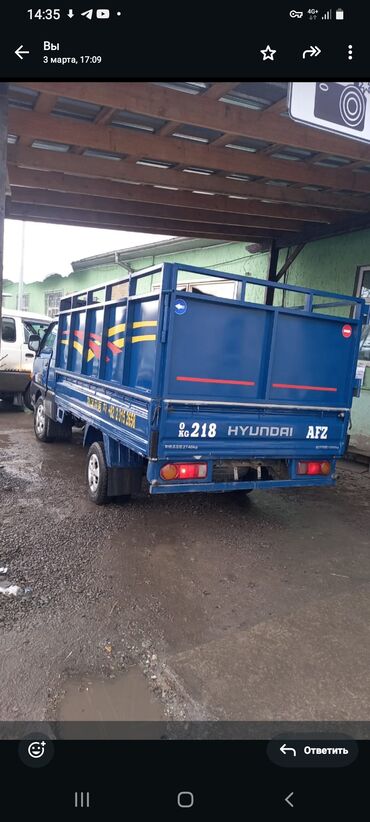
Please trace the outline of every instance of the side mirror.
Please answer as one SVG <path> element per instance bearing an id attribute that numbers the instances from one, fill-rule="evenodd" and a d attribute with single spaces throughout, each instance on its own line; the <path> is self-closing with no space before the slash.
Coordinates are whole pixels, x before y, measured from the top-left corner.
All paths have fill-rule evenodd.
<path id="1" fill-rule="evenodd" d="M 39 336 L 36 334 L 31 334 L 28 341 L 28 348 L 35 353 L 38 353 L 39 347 L 41 342 Z"/>

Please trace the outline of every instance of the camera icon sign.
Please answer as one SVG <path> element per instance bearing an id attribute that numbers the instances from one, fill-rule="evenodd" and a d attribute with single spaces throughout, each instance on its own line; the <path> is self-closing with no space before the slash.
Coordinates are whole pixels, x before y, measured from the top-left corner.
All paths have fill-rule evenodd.
<path id="1" fill-rule="evenodd" d="M 315 117 L 326 121 L 336 125 L 342 125 L 357 131 L 364 131 L 368 91 L 358 83 L 343 84 L 339 82 L 334 82 L 322 83 L 316 83 L 316 88 L 314 110 Z"/>

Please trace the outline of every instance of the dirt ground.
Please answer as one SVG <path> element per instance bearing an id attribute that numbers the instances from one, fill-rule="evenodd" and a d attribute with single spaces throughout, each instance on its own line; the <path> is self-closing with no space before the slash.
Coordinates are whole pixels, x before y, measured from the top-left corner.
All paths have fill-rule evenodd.
<path id="1" fill-rule="evenodd" d="M 61 718 L 146 718 L 264 720 L 370 720 L 370 663 L 368 651 L 370 635 L 370 475 L 365 466 L 341 463 L 336 489 L 255 492 L 243 501 L 228 495 L 195 495 L 151 497 L 144 492 L 129 503 L 114 502 L 99 509 L 87 500 L 84 477 L 85 454 L 77 431 L 71 444 L 39 444 L 33 435 L 31 414 L 0 407 L 0 586 L 10 583 L 22 589 L 13 597 L 0 592 L 0 720 L 30 720 Z"/>

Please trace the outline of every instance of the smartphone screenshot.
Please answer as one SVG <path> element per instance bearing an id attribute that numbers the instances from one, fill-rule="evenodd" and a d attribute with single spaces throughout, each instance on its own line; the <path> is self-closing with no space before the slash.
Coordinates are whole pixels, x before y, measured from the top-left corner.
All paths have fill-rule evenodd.
<path id="1" fill-rule="evenodd" d="M 370 749 L 369 581 L 370 577 L 370 117 L 369 10 L 351 5 L 311 7 L 281 3 L 270 9 L 190 3 L 178 5 L 46 8 L 21 3 L 4 11 L 0 32 L 0 759 L 3 786 L 1 805 L 5 817 L 14 813 L 100 819 L 118 813 L 122 819 L 250 819 L 358 818 L 366 804 Z"/>

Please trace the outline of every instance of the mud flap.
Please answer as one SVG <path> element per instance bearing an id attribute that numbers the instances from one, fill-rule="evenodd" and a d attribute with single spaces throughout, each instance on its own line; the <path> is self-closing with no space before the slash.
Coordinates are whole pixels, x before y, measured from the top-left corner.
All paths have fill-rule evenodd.
<path id="1" fill-rule="evenodd" d="M 143 473 L 142 467 L 134 468 L 124 468 L 112 467 L 108 469 L 108 483 L 107 492 L 109 496 L 119 496 L 139 493 L 141 488 Z"/>

